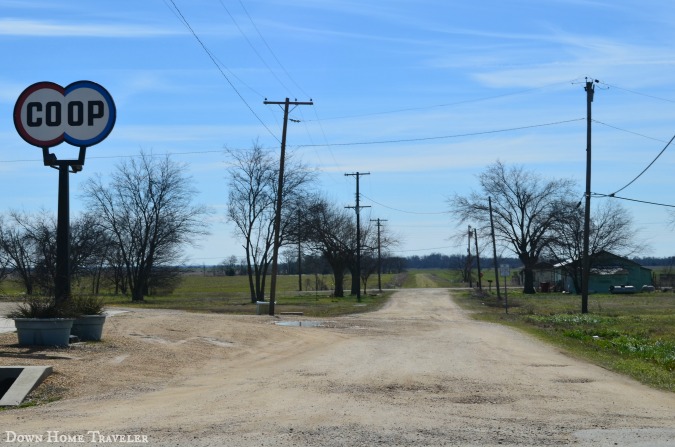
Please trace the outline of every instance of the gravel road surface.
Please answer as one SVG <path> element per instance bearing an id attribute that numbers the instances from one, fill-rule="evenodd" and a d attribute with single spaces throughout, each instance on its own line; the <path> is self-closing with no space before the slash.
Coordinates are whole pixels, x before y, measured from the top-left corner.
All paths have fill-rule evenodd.
<path id="1" fill-rule="evenodd" d="M 386 307 L 378 312 L 324 320 L 312 320 L 295 317 L 205 315 L 163 310 L 135 310 L 109 318 L 102 343 L 79 344 L 66 349 L 17 348 L 15 334 L 0 334 L 0 365 L 52 364 L 55 372 L 35 393 L 33 400 L 58 400 L 27 408 L 0 411 L 0 445 L 109 445 L 180 446 L 509 446 L 675 446 L 675 394 L 648 388 L 627 378 L 572 358 L 522 333 L 497 325 L 474 321 L 454 303 L 447 289 L 413 289 L 397 292 Z"/>

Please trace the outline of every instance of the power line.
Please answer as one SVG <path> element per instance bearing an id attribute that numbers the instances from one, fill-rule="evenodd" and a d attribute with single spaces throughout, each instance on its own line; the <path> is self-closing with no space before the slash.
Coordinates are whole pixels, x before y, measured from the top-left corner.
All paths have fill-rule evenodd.
<path id="1" fill-rule="evenodd" d="M 289 146 L 297 148 L 312 147 L 324 147 L 341 146 L 362 145 L 381 144 L 401 142 L 411 142 L 444 139 L 483 135 L 513 131 L 541 127 L 550 126 L 584 120 L 586 118 L 577 118 L 577 119 L 518 127 L 461 134 L 443 136 L 429 137 L 423 137 L 407 139 L 382 141 L 338 143 L 312 144 Z M 204 150 L 202 151 L 170 152 L 162 155 L 183 155 L 213 153 L 222 152 L 221 150 Z M 119 156 L 99 156 L 87 157 L 92 159 L 121 158 L 130 158 L 138 155 L 121 155 Z M 19 159 L 17 160 L 0 160 L 0 162 L 5 163 L 32 162 L 39 160 L 25 159 Z M 325 132 L 324 134 L 324 140 L 326 140 Z"/>
<path id="2" fill-rule="evenodd" d="M 600 124 L 613 129 L 628 133 L 648 139 L 665 143 L 666 141 L 658 138 L 652 137 L 636 132 L 625 129 L 602 122 L 595 119 L 592 119 L 593 122 Z"/>
<path id="3" fill-rule="evenodd" d="M 675 134 L 671 139 L 666 145 L 644 170 L 639 174 L 632 180 L 627 184 L 618 190 L 611 194 L 609 196 L 613 196 L 617 193 L 625 189 L 633 183 L 645 173 L 657 160 L 665 151 L 669 146 L 675 138 Z"/>
<path id="4" fill-rule="evenodd" d="M 585 120 L 587 118 L 578 118 L 574 119 L 560 121 L 540 124 L 530 125 L 518 127 L 468 133 L 429 137 L 422 137 L 405 139 L 372 141 L 360 142 L 333 143 L 329 146 L 346 146 L 367 145 L 386 144 L 410 142 L 426 141 L 435 140 L 466 137 L 522 130 L 563 124 Z M 307 144 L 305 145 L 297 145 L 296 148 L 311 147 L 317 147 L 328 146 L 328 144 Z"/>
<path id="5" fill-rule="evenodd" d="M 181 21 L 192 34 L 197 41 L 230 86 L 241 100 L 272 137 L 279 141 L 277 137 L 268 127 L 257 114 L 244 98 L 220 66 L 213 55 L 200 38 L 191 26 L 174 1 L 175 0 L 168 0 L 173 6 L 178 14 Z"/>
<path id="6" fill-rule="evenodd" d="M 666 204 L 648 201 L 617 196 L 613 194 L 609 194 L 591 193 L 595 197 L 608 198 L 612 198 L 645 204 L 666 207 L 675 208 L 675 205 L 670 204 Z"/>
<path id="7" fill-rule="evenodd" d="M 657 100 L 666 102 L 675 103 L 675 100 L 670 99 L 647 94 L 632 90 L 609 84 L 603 82 L 599 82 L 599 83 L 608 86 L 606 87 L 614 88 L 616 89 L 625 91 L 633 94 L 646 97 Z"/>
<path id="8" fill-rule="evenodd" d="M 241 0 L 238 0 L 241 6 L 258 35 L 272 56 L 283 71 L 295 86 L 299 89 L 301 93 L 307 97 L 310 97 L 295 80 L 286 69 L 270 46 L 267 41 L 259 30 L 246 8 Z"/>
<path id="9" fill-rule="evenodd" d="M 290 91 L 280 78 L 274 72 L 261 55 L 257 50 L 251 41 L 246 35 L 222 0 L 219 0 L 219 2 L 223 8 L 227 13 L 234 24 L 258 58 L 273 76 L 286 91 Z"/>
<path id="10" fill-rule="evenodd" d="M 378 202 L 362 194 L 361 194 L 363 197 L 376 204 L 385 208 L 393 210 L 399 212 L 408 214 L 423 215 L 438 215 L 447 214 L 451 213 L 449 211 L 443 212 L 416 212 L 403 210 L 391 207 Z"/>
<path id="11" fill-rule="evenodd" d="M 520 91 L 471 99 L 447 103 L 424 106 L 410 107 L 385 111 L 384 111 L 353 115 L 346 115 L 335 117 L 324 118 L 324 121 L 373 116 L 392 114 L 405 112 L 427 110 L 454 106 L 459 105 L 485 101 L 511 96 L 515 96 L 528 93 L 555 85 L 560 83 L 555 83 L 546 86 L 522 90 Z"/>

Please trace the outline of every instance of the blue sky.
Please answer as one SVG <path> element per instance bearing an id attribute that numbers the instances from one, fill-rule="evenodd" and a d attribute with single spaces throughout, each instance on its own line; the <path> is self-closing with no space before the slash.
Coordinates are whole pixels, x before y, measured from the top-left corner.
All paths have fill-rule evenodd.
<path id="1" fill-rule="evenodd" d="M 354 206 L 355 180 L 344 173 L 370 172 L 361 179 L 362 219 L 386 219 L 385 224 L 402 242 L 393 252 L 401 256 L 465 252 L 465 242 L 453 237 L 464 229 L 448 211 L 447 198 L 478 188 L 476 176 L 497 159 L 547 176 L 571 178 L 578 182 L 580 200 L 585 180 L 586 116 L 585 78 L 598 79 L 593 107 L 593 192 L 609 195 L 633 179 L 655 158 L 675 133 L 675 3 L 658 0 L 478 0 L 467 2 L 436 0 L 144 0 L 54 1 L 0 0 L 0 46 L 3 56 L 0 89 L 0 208 L 21 210 L 56 209 L 57 172 L 42 166 L 40 150 L 23 142 L 13 126 L 12 111 L 20 92 L 37 81 L 50 81 L 64 86 L 82 79 L 102 84 L 116 101 L 117 125 L 105 141 L 89 149 L 83 172 L 71 176 L 71 213 L 81 211 L 80 184 L 89 177 L 107 174 L 116 163 L 143 150 L 159 154 L 172 153 L 175 161 L 184 162 L 200 193 L 194 200 L 214 208 L 210 236 L 188 252 L 191 263 L 214 263 L 244 252 L 225 216 L 228 158 L 223 148 L 249 148 L 255 141 L 278 150 L 283 114 L 279 107 L 262 104 L 264 100 L 312 99 L 315 105 L 295 108 L 288 132 L 288 151 L 319 172 L 318 188 L 338 204 Z M 620 200 L 633 217 L 645 255 L 675 256 L 675 241 L 668 207 Z M 672 188 L 675 171 L 675 147 L 669 147 L 644 175 L 619 195 L 626 198 L 675 205 Z M 211 58 L 183 22 L 183 17 L 209 51 Z M 53 150 L 59 155 L 72 152 L 64 143 Z"/>

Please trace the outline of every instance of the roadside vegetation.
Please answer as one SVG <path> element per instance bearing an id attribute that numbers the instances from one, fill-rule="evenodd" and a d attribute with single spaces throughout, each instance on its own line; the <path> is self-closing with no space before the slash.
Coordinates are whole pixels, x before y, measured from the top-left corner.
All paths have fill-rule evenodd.
<path id="1" fill-rule="evenodd" d="M 493 294 L 471 292 L 453 293 L 458 303 L 472 312 L 474 318 L 507 325 L 518 328 L 565 349 L 569 354 L 631 377 L 650 386 L 675 392 L 675 294 L 671 292 L 657 292 L 628 295 L 594 294 L 589 296 L 589 314 L 580 313 L 581 297 L 577 295 L 555 293 L 530 295 L 509 288 L 508 295 L 509 310 L 506 314 L 503 292 L 501 301 Z"/>
<path id="2" fill-rule="evenodd" d="M 252 315 L 256 313 L 256 304 L 251 302 L 248 276 L 215 276 L 193 271 L 182 276 L 180 282 L 171 293 L 157 293 L 145 296 L 144 301 L 131 301 L 127 295 L 114 294 L 112 290 L 101 290 L 99 296 L 107 307 L 173 309 L 194 312 L 204 312 Z M 333 297 L 333 275 L 325 275 L 303 275 L 303 291 L 298 292 L 298 276 L 279 275 L 277 283 L 276 313 L 289 312 L 301 312 L 308 317 L 326 317 L 373 311 L 381 307 L 392 292 L 380 292 L 369 287 L 367 294 L 362 294 L 361 302 L 357 302 L 356 296 Z M 20 301 L 25 296 L 20 284 L 16 281 L 7 280 L 0 282 L 0 301 Z M 382 289 L 400 288 L 407 275 L 382 275 Z M 74 295 L 86 295 L 87 291 L 74 285 L 73 290 Z M 377 276 L 368 283 L 377 287 Z M 345 285 L 351 284 L 351 277 L 344 277 Z"/>

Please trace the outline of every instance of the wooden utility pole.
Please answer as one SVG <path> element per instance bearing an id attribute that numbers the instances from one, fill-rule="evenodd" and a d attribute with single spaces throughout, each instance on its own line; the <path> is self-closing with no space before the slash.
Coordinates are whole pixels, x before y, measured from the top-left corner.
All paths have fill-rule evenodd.
<path id="1" fill-rule="evenodd" d="M 587 142 L 586 175 L 585 205 L 584 222 L 584 235 L 582 261 L 583 265 L 582 276 L 582 313 L 588 313 L 588 299 L 589 287 L 590 265 L 589 243 L 590 235 L 590 217 L 591 195 L 591 140 L 592 110 L 592 103 L 594 95 L 594 82 L 587 79 L 585 87 L 587 107 Z"/>
<path id="2" fill-rule="evenodd" d="M 296 231 L 297 243 L 297 255 L 298 257 L 297 261 L 298 275 L 298 291 L 303 291 L 302 284 L 302 249 L 301 242 L 300 231 Z M 298 203 L 297 218 L 297 225 L 298 229 L 302 225 L 303 217 Z"/>
<path id="3" fill-rule="evenodd" d="M 278 270 L 278 257 L 280 238 L 281 217 L 283 189 L 286 141 L 288 117 L 290 106 L 307 105 L 313 105 L 312 101 L 305 102 L 291 101 L 287 98 L 282 102 L 265 100 L 264 104 L 284 105 L 284 116 L 282 134 L 279 172 L 278 179 L 278 185 L 275 215 L 274 228 L 273 256 L 272 263 L 272 273 L 270 287 L 269 315 L 273 316 L 275 312 L 276 286 L 276 281 Z"/>
<path id="4" fill-rule="evenodd" d="M 354 173 L 346 173 L 345 176 L 355 176 L 356 180 L 356 202 L 355 207 L 345 207 L 355 209 L 356 213 L 356 222 L 357 244 L 357 257 L 356 274 L 358 283 L 357 294 L 357 301 L 361 303 L 360 282 L 361 263 L 360 242 L 360 208 L 361 210 L 360 201 L 359 182 L 360 176 L 365 175 L 370 175 L 370 173 L 363 173 L 358 172 Z"/>
<path id="5" fill-rule="evenodd" d="M 377 233 L 378 255 L 378 261 L 377 265 L 378 269 L 378 290 L 382 293 L 381 278 L 381 233 L 380 229 L 382 225 L 381 226 L 381 222 L 385 222 L 388 220 L 379 219 L 374 219 L 376 220 L 371 219 L 372 222 L 377 222 Z"/>
<path id="6" fill-rule="evenodd" d="M 301 243 L 302 242 L 298 241 L 298 290 L 302 292 L 302 254 Z"/>
<path id="7" fill-rule="evenodd" d="M 480 268 L 480 259 L 478 247 L 477 233 L 477 229 L 475 227 L 474 230 L 474 238 L 476 254 L 477 268 L 478 277 L 477 282 L 479 290 L 482 291 L 481 269 Z"/>
<path id="8" fill-rule="evenodd" d="M 501 295 L 499 281 L 499 271 L 497 255 L 494 225 L 492 207 L 491 197 L 489 197 L 489 209 L 491 229 L 491 234 L 493 249 L 493 265 L 495 273 L 495 277 L 497 293 L 498 300 L 501 300 Z"/>
<path id="9" fill-rule="evenodd" d="M 466 270 L 468 278 L 469 283 L 469 287 L 472 288 L 473 284 L 471 274 L 472 261 L 471 254 L 471 240 L 472 234 L 471 227 L 469 224 L 468 229 L 467 252 Z"/>

